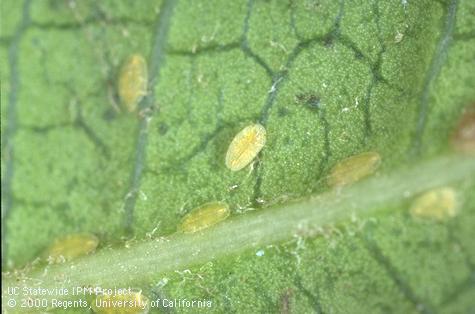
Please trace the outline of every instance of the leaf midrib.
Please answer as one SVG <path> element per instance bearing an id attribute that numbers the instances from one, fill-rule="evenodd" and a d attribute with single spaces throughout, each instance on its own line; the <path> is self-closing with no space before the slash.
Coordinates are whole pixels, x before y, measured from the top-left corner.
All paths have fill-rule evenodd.
<path id="1" fill-rule="evenodd" d="M 447 155 L 442 157 L 412 165 L 386 175 L 378 175 L 342 190 L 331 190 L 323 194 L 292 201 L 265 209 L 237 216 L 202 232 L 189 235 L 175 234 L 166 239 L 162 238 L 145 242 L 137 242 L 128 248 L 104 249 L 96 254 L 72 262 L 59 265 L 50 265 L 43 269 L 38 269 L 27 275 L 28 280 L 23 281 L 24 286 L 33 286 L 39 281 L 44 288 L 53 288 L 58 286 L 57 278 L 67 278 L 69 286 L 121 286 L 146 280 L 151 277 L 175 269 L 183 269 L 208 260 L 239 253 L 246 250 L 284 241 L 296 237 L 314 237 L 322 227 L 347 220 L 351 217 L 365 218 L 377 214 L 389 204 L 398 203 L 431 188 L 452 184 L 475 175 L 475 159 L 470 156 Z M 6 286 L 15 282 L 17 278 L 10 274 L 4 281 Z"/>

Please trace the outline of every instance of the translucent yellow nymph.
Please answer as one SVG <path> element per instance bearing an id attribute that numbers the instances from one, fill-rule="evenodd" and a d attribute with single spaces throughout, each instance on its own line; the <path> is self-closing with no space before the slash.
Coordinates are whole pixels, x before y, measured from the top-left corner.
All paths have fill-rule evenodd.
<path id="1" fill-rule="evenodd" d="M 182 232 L 187 233 L 191 233 L 199 231 L 205 229 L 222 221 L 226 219 L 230 215 L 230 211 L 229 207 L 226 203 L 220 202 L 211 202 L 202 205 L 194 209 L 183 218 L 178 228 Z"/>
<path id="2" fill-rule="evenodd" d="M 71 234 L 61 238 L 59 238 L 53 242 L 53 244 L 46 250 L 45 255 L 48 260 L 53 263 L 56 263 L 73 259 L 81 256 L 86 255 L 94 251 L 97 247 L 99 243 L 99 239 L 95 235 L 86 233 L 79 234 Z"/>
<path id="3" fill-rule="evenodd" d="M 95 313 L 102 314 L 147 314 L 150 309 L 150 304 L 149 299 L 140 292 L 130 292 L 132 293 L 127 292 L 123 294 L 98 295 L 92 303 L 92 308 Z"/>
<path id="4" fill-rule="evenodd" d="M 266 141 L 266 129 L 260 124 L 254 124 L 246 127 L 236 135 L 230 144 L 226 154 L 225 163 L 228 168 L 233 171 L 237 171 L 242 169 L 248 165 L 258 154 L 264 146 Z"/>
<path id="5" fill-rule="evenodd" d="M 381 163 L 381 156 L 376 152 L 364 152 L 345 159 L 337 163 L 332 169 L 327 178 L 328 185 L 332 187 L 340 187 L 354 183 L 374 173 Z"/>
<path id="6" fill-rule="evenodd" d="M 441 187 L 425 192 L 414 200 L 411 206 L 410 211 L 411 216 L 414 218 L 433 219 L 433 220 L 442 221 L 455 216 L 456 214 L 457 201 L 456 192 L 452 187 Z"/>
<path id="7" fill-rule="evenodd" d="M 122 103 L 129 112 L 132 112 L 136 110 L 138 104 L 142 98 L 147 92 L 148 77 L 146 61 L 142 55 L 138 54 L 133 54 L 126 60 L 121 69 L 118 82 L 118 92 Z"/>

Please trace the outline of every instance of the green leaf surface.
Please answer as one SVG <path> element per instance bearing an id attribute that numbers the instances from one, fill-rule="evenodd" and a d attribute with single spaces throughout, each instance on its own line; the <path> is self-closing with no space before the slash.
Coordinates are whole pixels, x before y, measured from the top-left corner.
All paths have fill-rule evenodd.
<path id="1" fill-rule="evenodd" d="M 1 1 L 0 61 L 2 156 L 2 264 L 4 285 L 22 284 L 59 287 L 58 276 L 70 285 L 135 287 L 142 289 L 149 299 L 212 300 L 212 308 L 153 308 L 151 312 L 324 313 L 475 313 L 475 158 L 453 154 L 450 139 L 464 110 L 475 103 L 475 4 L 472 0 L 410 1 L 400 0 L 336 1 L 314 0 L 284 1 L 258 0 L 240 1 L 72 1 Z M 139 112 L 129 113 L 121 106 L 116 87 L 121 65 L 134 52 L 146 57 L 149 70 L 148 92 L 139 105 Z M 328 187 L 325 178 L 338 161 L 364 151 L 377 151 L 383 160 L 376 176 L 336 192 Z M 457 190 L 458 216 L 442 222 L 416 220 L 408 212 L 413 198 L 422 191 L 448 184 Z M 224 159 L 229 143 L 242 128 L 257 121 L 267 128 L 267 143 L 254 164 L 235 173 L 225 167 Z M 94 232 L 102 242 L 96 254 L 59 265 L 46 265 L 44 261 L 33 262 L 57 237 L 78 232 Z M 228 202 L 233 214 L 222 224 L 189 236 L 175 233 L 184 214 L 210 200 Z"/>

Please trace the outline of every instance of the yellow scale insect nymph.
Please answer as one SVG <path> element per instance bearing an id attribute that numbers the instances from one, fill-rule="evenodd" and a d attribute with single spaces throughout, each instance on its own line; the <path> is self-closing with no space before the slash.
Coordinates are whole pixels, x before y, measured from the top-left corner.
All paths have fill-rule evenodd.
<path id="1" fill-rule="evenodd" d="M 327 182 L 330 187 L 340 187 L 352 184 L 374 173 L 381 163 L 381 156 L 376 152 L 365 152 L 347 158 L 337 163 L 332 169 L 327 178 Z"/>
<path id="2" fill-rule="evenodd" d="M 266 141 L 266 129 L 260 124 L 254 124 L 246 127 L 236 135 L 230 144 L 226 154 L 225 163 L 228 168 L 233 171 L 237 171 L 242 169 L 248 165 L 258 154 L 264 146 Z"/>
<path id="3" fill-rule="evenodd" d="M 450 187 L 442 187 L 434 189 L 428 191 L 419 196 L 414 200 L 410 209 L 410 213 L 413 218 L 430 219 L 438 221 L 443 221 L 453 217 L 457 214 L 456 208 L 457 206 L 457 199 L 455 190 Z"/>
<path id="4" fill-rule="evenodd" d="M 121 100 L 126 109 L 130 112 L 134 112 L 137 108 L 139 101 L 147 94 L 148 75 L 146 62 L 143 56 L 139 54 L 133 54 L 125 62 L 121 69 L 118 82 L 118 92 Z"/>
<path id="5" fill-rule="evenodd" d="M 57 263 L 70 260 L 78 257 L 92 253 L 97 247 L 99 243 L 99 239 L 95 235 L 86 233 L 79 234 L 71 234 L 56 240 L 53 243 L 46 251 L 44 255 L 50 263 Z"/>
<path id="6" fill-rule="evenodd" d="M 211 202 L 202 205 L 192 210 L 182 219 L 181 223 L 178 228 L 178 230 L 184 233 L 193 233 L 205 229 L 222 221 L 226 219 L 230 215 L 230 211 L 229 207 L 226 203 L 220 202 Z"/>

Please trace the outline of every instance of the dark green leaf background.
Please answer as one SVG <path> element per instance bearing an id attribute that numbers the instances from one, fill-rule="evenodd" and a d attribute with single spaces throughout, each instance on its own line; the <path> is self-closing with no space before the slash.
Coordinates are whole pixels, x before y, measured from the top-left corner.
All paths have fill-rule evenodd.
<path id="1" fill-rule="evenodd" d="M 172 235 L 184 213 L 205 202 L 222 199 L 232 207 L 232 216 L 247 215 L 246 208 L 265 210 L 269 205 L 326 191 L 324 177 L 337 161 L 363 151 L 379 151 L 383 161 L 380 172 L 385 174 L 450 152 L 449 139 L 465 107 L 475 103 L 475 2 L 471 0 L 382 0 L 352 1 L 348 0 L 150 1 L 30 1 L 2 0 L 1 7 L 0 67 L 1 73 L 2 189 L 2 258 L 5 271 L 23 267 L 36 258 L 56 237 L 75 232 L 92 232 L 101 238 L 100 250 L 113 250 Z M 243 250 L 169 272 L 150 274 L 147 281 L 130 279 L 129 285 L 141 288 L 149 298 L 163 297 L 213 300 L 213 312 L 350 313 L 475 313 L 475 185 L 473 172 L 455 186 L 461 199 L 460 214 L 447 222 L 415 221 L 408 213 L 409 199 L 387 204 L 380 214 L 349 219 L 344 223 L 325 227 L 319 236 L 289 238 L 285 243 Z M 117 97 L 116 82 L 121 63 L 133 52 L 146 56 L 149 68 L 149 93 L 140 104 L 139 114 L 125 113 Z M 234 173 L 225 168 L 224 158 L 229 142 L 240 129 L 257 121 L 267 128 L 268 142 L 253 167 Z M 193 312 L 197 309 L 178 308 L 173 312 Z M 257 249 L 265 251 L 263 256 L 256 256 Z"/>

